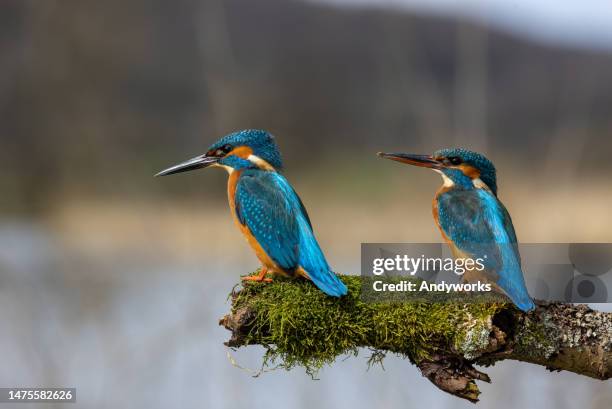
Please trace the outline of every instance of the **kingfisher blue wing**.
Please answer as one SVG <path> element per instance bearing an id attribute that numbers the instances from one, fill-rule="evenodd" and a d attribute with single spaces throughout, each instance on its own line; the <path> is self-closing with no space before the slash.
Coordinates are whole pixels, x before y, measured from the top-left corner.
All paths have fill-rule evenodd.
<path id="1" fill-rule="evenodd" d="M 347 288 L 330 268 L 316 240 L 306 211 L 298 195 L 283 176 L 275 172 L 267 172 L 244 170 L 238 181 L 235 194 L 236 212 L 239 222 L 248 227 L 255 238 L 270 258 L 280 267 L 287 271 L 294 271 L 301 267 L 317 287 L 325 293 L 332 296 L 341 296 L 347 294 Z"/>
<path id="2" fill-rule="evenodd" d="M 481 258 L 486 254 L 485 268 L 495 274 L 495 281 L 521 310 L 525 311 L 532 310 L 535 306 L 525 286 L 517 240 L 510 216 L 501 202 L 490 192 L 484 189 L 465 190 L 461 189 L 453 189 L 438 195 L 438 220 L 441 228 L 448 238 L 460 251 L 477 258 Z"/>

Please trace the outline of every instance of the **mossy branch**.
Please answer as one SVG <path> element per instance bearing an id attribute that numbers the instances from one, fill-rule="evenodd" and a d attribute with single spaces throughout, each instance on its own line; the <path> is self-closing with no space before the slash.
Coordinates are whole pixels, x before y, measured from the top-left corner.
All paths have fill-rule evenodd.
<path id="1" fill-rule="evenodd" d="M 474 365 L 488 366 L 507 358 L 541 365 L 550 370 L 565 370 L 602 380 L 610 379 L 612 371 L 612 314 L 593 311 L 586 306 L 554 303 L 540 303 L 535 311 L 525 314 L 500 297 L 484 298 L 482 303 L 462 303 L 462 295 L 449 295 L 447 302 L 428 302 L 420 299 L 415 302 L 366 302 L 362 296 L 363 281 L 359 276 L 340 276 L 349 288 L 349 295 L 340 299 L 325 296 L 309 282 L 302 280 L 275 279 L 272 283 L 249 283 L 231 294 L 232 310 L 219 322 L 233 334 L 226 344 L 231 347 L 259 344 L 266 348 L 265 364 L 275 362 L 288 369 L 300 364 L 311 374 L 343 354 L 357 354 L 358 348 L 365 347 L 374 350 L 371 361 L 379 360 L 387 352 L 399 354 L 417 366 L 423 374 L 440 389 L 476 403 L 480 393 L 475 380 L 491 382 L 486 374 L 475 369 Z"/>

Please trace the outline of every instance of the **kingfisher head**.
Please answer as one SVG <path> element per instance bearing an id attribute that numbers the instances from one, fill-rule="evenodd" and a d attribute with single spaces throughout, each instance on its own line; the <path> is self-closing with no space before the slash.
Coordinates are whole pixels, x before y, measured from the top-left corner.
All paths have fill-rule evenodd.
<path id="1" fill-rule="evenodd" d="M 381 153 L 377 154 L 381 157 L 416 166 L 430 168 L 440 173 L 443 177 L 446 185 L 455 185 L 466 188 L 471 188 L 475 187 L 480 188 L 484 185 L 495 194 L 497 194 L 496 171 L 493 163 L 483 155 L 479 153 L 461 148 L 450 148 L 436 151 L 433 155 L 419 155 L 399 153 Z"/>
<path id="2" fill-rule="evenodd" d="M 280 153 L 272 135 L 265 130 L 243 130 L 226 135 L 210 146 L 206 153 L 171 167 L 155 175 L 162 176 L 194 170 L 212 166 L 222 167 L 231 172 L 235 170 L 250 169 L 259 169 L 269 171 L 280 171 L 283 167 Z"/>

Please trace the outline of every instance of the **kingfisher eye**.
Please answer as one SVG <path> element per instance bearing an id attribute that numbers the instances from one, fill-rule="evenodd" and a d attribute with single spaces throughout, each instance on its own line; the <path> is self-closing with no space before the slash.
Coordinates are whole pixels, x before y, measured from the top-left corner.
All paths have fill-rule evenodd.
<path id="1" fill-rule="evenodd" d="M 462 163 L 462 162 L 461 158 L 455 156 L 453 157 L 449 157 L 447 158 L 449 162 L 453 165 L 458 165 Z"/>
<path id="2" fill-rule="evenodd" d="M 233 147 L 231 145 L 227 144 L 217 149 L 213 152 L 214 156 L 221 157 L 225 156 L 225 155 L 231 151 L 232 151 Z"/>

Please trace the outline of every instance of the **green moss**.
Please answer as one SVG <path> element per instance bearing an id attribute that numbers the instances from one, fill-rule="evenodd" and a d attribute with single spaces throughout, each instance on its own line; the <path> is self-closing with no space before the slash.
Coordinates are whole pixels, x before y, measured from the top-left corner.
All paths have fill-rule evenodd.
<path id="1" fill-rule="evenodd" d="M 277 278 L 271 283 L 246 283 L 244 289 L 238 293 L 233 302 L 234 311 L 246 307 L 255 311 L 253 324 L 244 344 L 255 342 L 263 345 L 266 349 L 265 363 L 277 363 L 288 369 L 300 364 L 312 375 L 325 364 L 330 364 L 341 354 L 357 354 L 359 347 L 368 346 L 374 349 L 391 351 L 402 355 L 417 363 L 435 353 L 477 351 L 488 336 L 491 316 L 503 308 L 508 308 L 507 304 L 496 302 L 477 303 L 437 302 L 415 302 L 366 302 L 361 298 L 362 280 L 360 276 L 339 276 L 349 289 L 349 294 L 341 299 L 326 296 L 309 281 Z M 472 323 L 466 328 L 466 322 Z"/>

